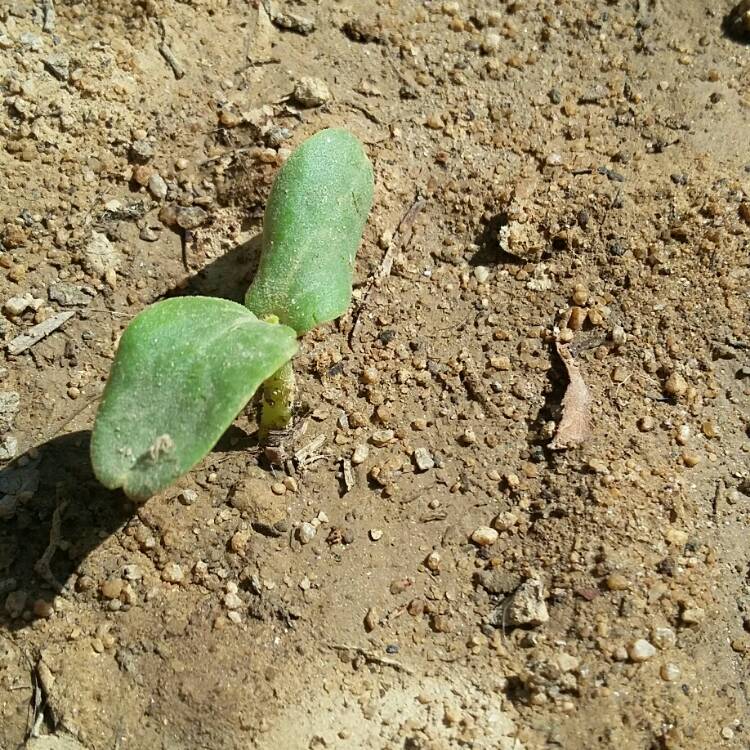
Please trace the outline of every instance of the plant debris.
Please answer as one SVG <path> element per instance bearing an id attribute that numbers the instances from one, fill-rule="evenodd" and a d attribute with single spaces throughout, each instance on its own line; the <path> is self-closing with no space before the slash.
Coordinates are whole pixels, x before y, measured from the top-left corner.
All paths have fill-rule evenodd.
<path id="1" fill-rule="evenodd" d="M 565 366 L 569 381 L 562 403 L 563 412 L 554 437 L 549 447 L 553 450 L 563 450 L 585 442 L 591 435 L 590 420 L 591 394 L 570 351 L 569 346 L 556 341 L 555 345 L 557 353 Z"/>

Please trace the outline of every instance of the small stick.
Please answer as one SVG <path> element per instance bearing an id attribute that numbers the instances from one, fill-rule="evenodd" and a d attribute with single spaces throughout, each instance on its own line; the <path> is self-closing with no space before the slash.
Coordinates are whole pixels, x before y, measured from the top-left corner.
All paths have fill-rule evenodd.
<path id="1" fill-rule="evenodd" d="M 390 667 L 410 675 L 414 675 L 414 671 L 401 663 L 395 660 L 380 656 L 357 646 L 342 644 L 330 644 L 330 648 L 334 650 L 351 652 L 360 655 L 368 662 Z"/>
<path id="2" fill-rule="evenodd" d="M 62 517 L 69 501 L 61 500 L 58 492 L 57 502 L 53 514 L 49 538 L 49 543 L 41 558 L 34 564 L 34 571 L 55 589 L 62 590 L 63 586 L 55 577 L 51 570 L 50 563 L 55 553 L 60 546 Z"/>
<path id="3" fill-rule="evenodd" d="M 317 460 L 323 457 L 316 453 L 325 442 L 326 438 L 325 435 L 318 435 L 318 436 L 294 453 L 294 459 L 298 466 L 304 466 Z"/>
<path id="4" fill-rule="evenodd" d="M 355 485 L 355 480 L 351 460 L 347 458 L 342 458 L 341 461 L 342 473 L 345 493 L 353 489 Z"/>
<path id="5" fill-rule="evenodd" d="M 176 79 L 179 80 L 184 77 L 185 71 L 183 67 L 176 57 L 166 41 L 166 30 L 163 22 L 160 18 L 159 25 L 161 32 L 161 40 L 158 49 L 161 54 L 170 66 Z"/>
<path id="6" fill-rule="evenodd" d="M 9 354 L 16 355 L 25 351 L 59 328 L 72 317 L 75 315 L 75 311 L 65 311 L 57 314 L 30 328 L 27 332 L 16 337 L 7 344 L 7 350 Z"/>

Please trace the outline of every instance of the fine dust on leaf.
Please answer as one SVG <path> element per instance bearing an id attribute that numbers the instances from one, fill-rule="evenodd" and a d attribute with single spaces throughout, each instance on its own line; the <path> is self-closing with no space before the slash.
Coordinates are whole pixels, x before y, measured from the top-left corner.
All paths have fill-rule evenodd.
<path id="1" fill-rule="evenodd" d="M 555 344 L 557 353 L 565 366 L 569 381 L 562 403 L 562 416 L 555 435 L 549 447 L 553 450 L 562 450 L 582 443 L 588 439 L 591 433 L 590 422 L 591 394 L 571 353 L 568 346 L 556 341 Z"/>

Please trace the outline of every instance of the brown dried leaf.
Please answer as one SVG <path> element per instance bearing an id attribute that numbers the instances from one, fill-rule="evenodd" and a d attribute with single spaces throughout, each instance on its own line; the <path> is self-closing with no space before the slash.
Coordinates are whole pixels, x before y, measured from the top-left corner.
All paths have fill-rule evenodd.
<path id="1" fill-rule="evenodd" d="M 571 353 L 568 346 L 556 342 L 556 350 L 565 366 L 569 381 L 562 403 L 563 410 L 561 420 L 558 426 L 556 434 L 549 447 L 553 450 L 562 450 L 584 442 L 591 435 L 590 420 L 591 394 Z"/>

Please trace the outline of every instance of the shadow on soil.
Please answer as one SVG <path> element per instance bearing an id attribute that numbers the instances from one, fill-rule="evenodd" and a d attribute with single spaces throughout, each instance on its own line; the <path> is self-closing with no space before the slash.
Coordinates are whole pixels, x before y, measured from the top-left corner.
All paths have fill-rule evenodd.
<path id="1" fill-rule="evenodd" d="M 741 44 L 750 45 L 750 4 L 746 3 L 739 3 L 722 19 L 722 31 L 726 37 Z"/>
<path id="2" fill-rule="evenodd" d="M 119 491 L 106 491 L 94 477 L 89 458 L 90 431 L 86 430 L 58 436 L 28 451 L 0 469 L 0 630 L 16 630 L 29 626 L 37 616 L 35 602 L 48 602 L 74 584 L 73 576 L 87 555 L 132 518 L 136 509 Z M 261 236 L 256 236 L 207 264 L 188 278 L 187 283 L 166 290 L 159 298 L 196 295 L 218 296 L 240 302 L 257 266 Z M 213 450 L 218 453 L 248 449 L 256 445 L 255 437 L 232 425 Z"/>
<path id="3" fill-rule="evenodd" d="M 4 496 L 0 512 L 0 594 L 0 602 L 6 600 L 0 614 L 0 628 L 17 629 L 27 626 L 34 618 L 34 603 L 39 600 L 48 602 L 63 589 L 86 555 L 133 516 L 134 507 L 119 493 L 106 491 L 93 476 L 88 455 L 90 431 L 79 431 L 55 438 L 23 455 L 0 471 L 0 491 Z"/>
<path id="4" fill-rule="evenodd" d="M 257 234 L 247 241 L 236 246 L 217 258 L 211 259 L 193 255 L 190 248 L 190 242 L 186 242 L 184 254 L 185 260 L 193 275 L 188 278 L 187 282 L 164 291 L 157 299 L 180 296 L 193 296 L 198 295 L 219 297 L 242 303 L 245 293 L 256 272 L 259 260 L 261 247 L 261 234 Z"/>

